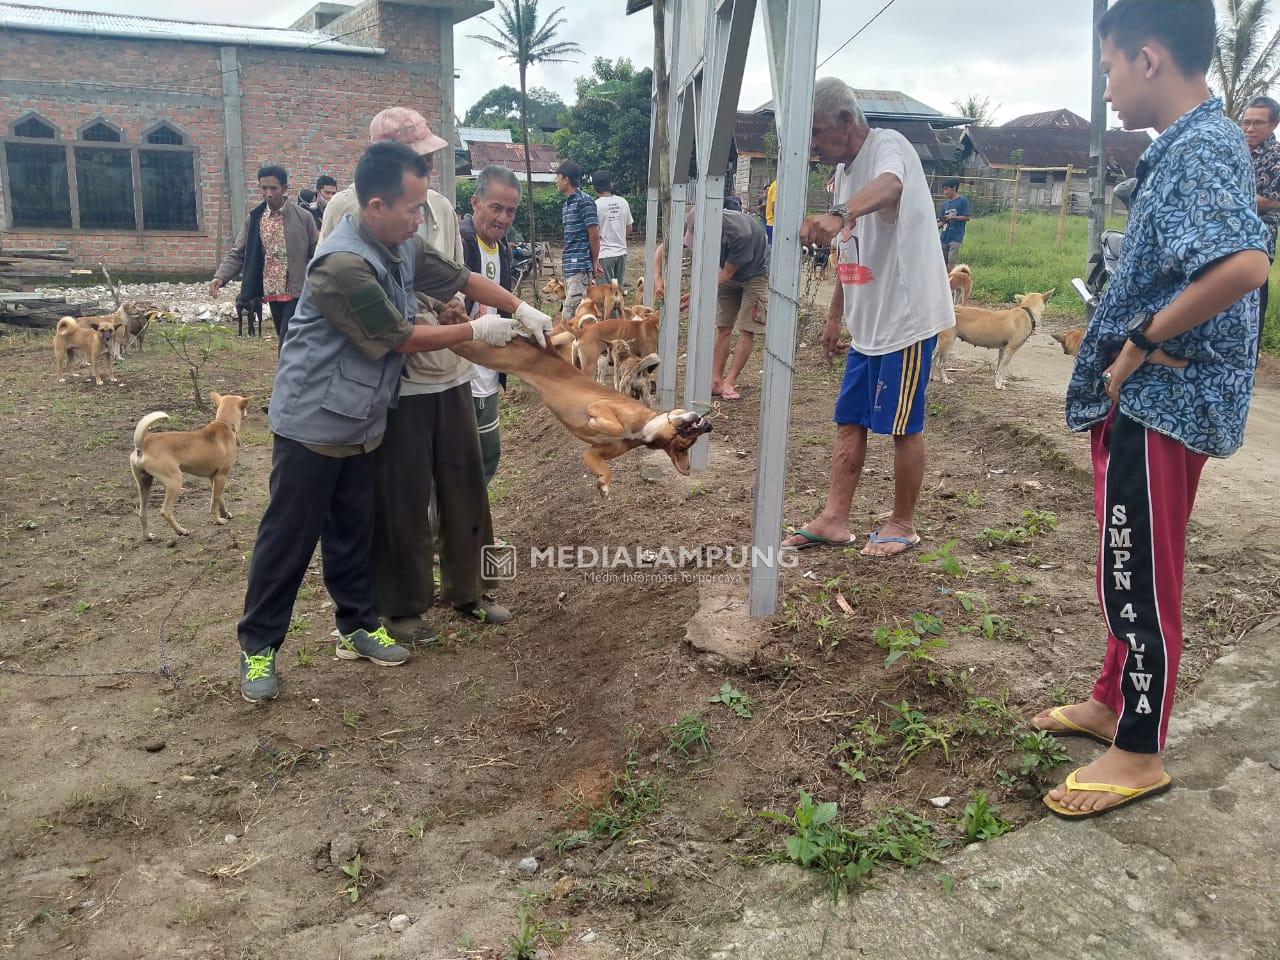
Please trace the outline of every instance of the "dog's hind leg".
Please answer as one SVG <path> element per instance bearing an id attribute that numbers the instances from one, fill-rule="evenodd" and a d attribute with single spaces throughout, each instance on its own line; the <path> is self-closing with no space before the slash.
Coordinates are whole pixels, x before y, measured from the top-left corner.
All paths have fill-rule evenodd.
<path id="1" fill-rule="evenodd" d="M 161 512 L 163 516 L 177 534 L 184 536 L 189 535 L 189 530 L 181 526 L 176 520 L 173 509 L 182 490 L 181 474 L 179 471 L 176 477 L 160 478 L 165 487 L 165 494 Z"/>
<path id="2" fill-rule="evenodd" d="M 148 532 L 148 499 L 154 481 L 151 475 L 142 470 L 132 459 L 130 463 L 139 495 L 139 503 L 138 512 L 143 538 L 147 540 L 155 539 L 153 535 Z"/>
<path id="3" fill-rule="evenodd" d="M 215 475 L 211 481 L 212 488 L 211 492 L 210 511 L 212 522 L 216 524 L 225 524 L 232 516 L 224 505 L 222 499 L 227 478 L 225 475 Z"/>
<path id="4" fill-rule="evenodd" d="M 1012 350 L 1007 346 L 1003 346 L 999 348 L 995 372 L 995 389 L 1000 390 L 1005 389 L 1005 369 L 1008 362 L 1012 355 Z"/>

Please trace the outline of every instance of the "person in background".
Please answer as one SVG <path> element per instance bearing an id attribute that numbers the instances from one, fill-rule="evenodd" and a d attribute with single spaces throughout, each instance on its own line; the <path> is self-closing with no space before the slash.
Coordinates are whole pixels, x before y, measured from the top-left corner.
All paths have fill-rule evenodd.
<path id="1" fill-rule="evenodd" d="M 259 299 L 267 303 L 277 335 L 277 351 L 282 345 L 302 289 L 306 268 L 317 246 L 318 234 L 313 217 L 287 196 L 288 174 L 280 165 L 267 165 L 258 170 L 258 181 L 262 202 L 250 211 L 233 247 L 228 251 L 209 286 L 210 295 L 215 296 L 224 284 L 238 275 L 242 277 L 240 300 L 245 301 Z"/>
<path id="2" fill-rule="evenodd" d="M 1250 101 L 1241 121 L 1255 176 L 1257 195 L 1257 211 L 1268 230 L 1269 239 L 1268 256 L 1275 262 L 1277 230 L 1280 225 L 1280 146 L 1274 133 L 1280 120 L 1280 103 L 1270 97 L 1260 96 Z M 1259 288 L 1259 349 L 1260 353 L 1269 297 L 1269 276 Z"/>
<path id="3" fill-rule="evenodd" d="M 316 220 L 318 230 L 322 226 L 324 209 L 337 191 L 337 183 L 334 177 L 322 173 L 317 179 L 314 191 L 303 191 L 300 195 L 304 205 Z"/>
<path id="4" fill-rule="evenodd" d="M 579 165 L 570 160 L 560 164 L 556 172 L 556 190 L 566 197 L 562 209 L 563 238 L 562 271 L 566 294 L 561 314 L 565 318 L 571 317 L 576 310 L 588 286 L 604 275 L 600 260 L 600 235 L 596 205 L 580 188 L 582 172 Z"/>
<path id="5" fill-rule="evenodd" d="M 959 194 L 960 180 L 954 177 L 944 180 L 942 187 L 944 201 L 938 224 L 941 229 L 940 239 L 944 255 L 944 260 L 948 271 L 959 262 L 959 252 L 964 240 L 966 229 L 971 213 L 971 205 L 969 199 Z"/>
<path id="6" fill-rule="evenodd" d="M 476 179 L 476 188 L 471 200 L 471 211 L 461 222 L 461 233 L 465 264 L 471 271 L 494 281 L 507 290 L 513 290 L 512 250 L 506 236 L 515 219 L 520 200 L 520 183 L 515 173 L 502 165 L 491 165 L 482 169 Z M 505 375 L 475 364 L 476 377 L 471 383 L 486 487 L 496 472 L 501 453 L 499 422 L 499 392 L 505 385 Z M 494 309 L 468 299 L 466 305 L 470 315 L 477 318 Z"/>
<path id="7" fill-rule="evenodd" d="M 612 176 L 608 170 L 598 170 L 592 177 L 593 186 L 597 192 L 596 206 L 600 241 L 599 259 L 603 272 L 603 282 L 608 283 L 616 280 L 620 288 L 625 289 L 625 276 L 628 240 L 634 220 L 627 200 L 612 193 Z"/>
<path id="8" fill-rule="evenodd" d="M 764 207 L 764 221 L 768 242 L 772 243 L 776 206 L 777 182 L 775 178 L 769 185 L 766 191 Z"/>

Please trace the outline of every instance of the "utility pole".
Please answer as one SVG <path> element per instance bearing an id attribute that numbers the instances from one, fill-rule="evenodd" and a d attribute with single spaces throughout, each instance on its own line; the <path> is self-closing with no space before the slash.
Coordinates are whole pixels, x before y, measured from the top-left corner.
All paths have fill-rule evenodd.
<path id="1" fill-rule="evenodd" d="M 1092 38 L 1092 58 L 1091 67 L 1092 89 L 1090 165 L 1092 173 L 1088 231 L 1088 244 L 1086 252 L 1086 272 L 1088 268 L 1088 258 L 1099 247 L 1105 226 L 1106 177 L 1108 168 L 1106 156 L 1105 137 L 1107 118 L 1107 107 L 1105 99 L 1106 78 L 1100 67 L 1101 54 L 1099 37 L 1094 26 L 1108 10 L 1108 0 L 1093 0 L 1093 14 L 1090 30 Z"/>

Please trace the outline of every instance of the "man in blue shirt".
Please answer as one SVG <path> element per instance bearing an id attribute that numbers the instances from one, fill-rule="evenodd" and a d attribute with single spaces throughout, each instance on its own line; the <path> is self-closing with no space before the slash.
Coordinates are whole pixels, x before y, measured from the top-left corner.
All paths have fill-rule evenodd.
<path id="1" fill-rule="evenodd" d="M 940 237 L 946 264 L 949 271 L 958 261 L 960 248 L 964 240 L 967 223 L 971 214 L 971 205 L 969 199 L 959 194 L 960 181 L 956 178 L 949 178 L 943 182 L 942 190 L 944 198 L 944 202 L 938 223 L 942 229 Z"/>
<path id="2" fill-rule="evenodd" d="M 604 273 L 599 256 L 600 242 L 596 203 L 580 189 L 581 167 L 572 161 L 564 161 L 558 168 L 556 174 L 556 189 L 566 198 L 562 210 L 564 242 L 562 257 L 562 269 L 566 294 L 561 316 L 567 318 L 573 315 L 586 291 L 596 277 L 603 277 Z"/>
<path id="3" fill-rule="evenodd" d="M 1097 24 L 1109 99 L 1127 130 L 1153 128 L 1161 134 L 1138 163 L 1122 260 L 1086 332 L 1067 391 L 1066 418 L 1071 429 L 1091 432 L 1100 541 L 1098 591 L 1109 638 L 1101 675 L 1088 702 L 1042 711 L 1033 724 L 1056 734 L 1087 736 L 1110 745 L 1108 751 L 1048 793 L 1044 802 L 1057 815 L 1070 818 L 1093 816 L 1169 788 L 1162 757 L 1182 646 L 1181 597 L 1187 524 L 1205 459 L 1230 455 L 1241 445 L 1253 384 L 1260 286 L 1269 271 L 1267 230 L 1256 213 L 1254 177 L 1244 139 L 1204 79 L 1215 43 L 1213 0 L 1119 0 Z"/>

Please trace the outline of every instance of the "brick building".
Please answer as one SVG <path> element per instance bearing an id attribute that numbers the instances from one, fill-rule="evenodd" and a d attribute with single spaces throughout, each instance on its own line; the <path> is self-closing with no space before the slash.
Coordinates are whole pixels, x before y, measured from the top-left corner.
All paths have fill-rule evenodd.
<path id="1" fill-rule="evenodd" d="M 453 25 L 492 8 L 490 0 L 365 0 L 357 6 L 321 2 L 289 28 L 252 28 L 53 9 L 0 2 L 0 248 L 66 246 L 79 263 L 142 273 L 211 273 L 257 198 L 256 170 L 265 163 L 280 163 L 289 171 L 292 196 L 326 172 L 345 185 L 366 142 L 371 116 L 388 105 L 413 106 L 445 138 L 453 140 Z M 452 194 L 452 164 L 437 164 L 441 190 Z"/>

